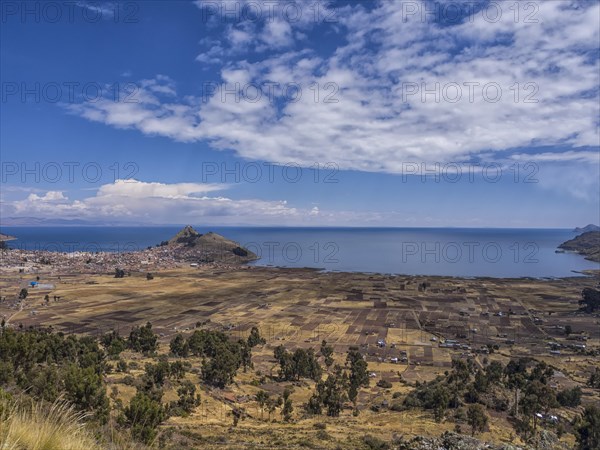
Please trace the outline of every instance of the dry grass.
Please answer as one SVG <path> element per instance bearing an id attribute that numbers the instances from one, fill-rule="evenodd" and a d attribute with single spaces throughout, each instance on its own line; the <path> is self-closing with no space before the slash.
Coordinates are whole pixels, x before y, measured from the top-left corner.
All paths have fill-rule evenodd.
<path id="1" fill-rule="evenodd" d="M 21 311 L 10 300 L 0 304 L 0 311 L 15 325 L 51 325 L 59 331 L 98 334 L 114 328 L 126 336 L 132 326 L 151 321 L 155 332 L 160 335 L 161 353 L 167 353 L 169 340 L 178 332 L 189 337 L 198 321 L 208 328 L 225 330 L 235 338 L 246 338 L 252 325 L 257 325 L 268 344 L 253 349 L 254 370 L 237 374 L 236 383 L 224 391 L 201 388 L 202 405 L 188 417 L 172 417 L 160 428 L 173 430 L 175 438 L 166 440 L 174 449 L 200 445 L 202 449 L 242 448 L 251 444 L 267 448 L 359 448 L 366 433 L 389 441 L 394 434 L 437 436 L 454 427 L 454 422 L 435 423 L 430 413 L 421 411 L 371 411 L 369 407 L 387 400 L 391 405 L 393 392 L 407 393 L 417 382 L 427 381 L 449 369 L 452 360 L 463 352 L 439 347 L 432 337 L 456 338 L 457 331 L 478 329 L 471 337 L 474 349 L 487 342 L 501 346 L 493 355 L 477 355 L 474 360 L 482 366 L 484 358 L 506 364 L 511 357 L 531 356 L 549 363 L 565 374 L 555 380 L 560 390 L 585 382 L 598 360 L 590 356 L 566 353 L 558 357 L 548 354 L 547 340 L 569 344 L 556 325 L 571 325 L 575 331 L 587 331 L 589 348 L 600 344 L 596 320 L 590 316 L 576 314 L 581 289 L 597 284 L 594 278 L 570 278 L 554 280 L 488 279 L 460 279 L 448 277 L 390 277 L 382 275 L 329 273 L 281 269 L 223 270 L 181 268 L 176 270 L 155 271 L 151 282 L 140 272 L 120 280 L 108 275 L 73 275 L 41 274 L 43 280 L 58 286 L 49 296 L 58 295 L 61 300 L 44 305 L 44 292 L 32 289 Z M 362 390 L 359 400 L 360 415 L 356 418 L 348 408 L 336 419 L 303 417 L 301 406 L 315 390 L 312 382 L 294 384 L 293 424 L 283 423 L 277 412 L 269 423 L 265 412 L 263 420 L 254 396 L 259 389 L 277 397 L 285 386 L 269 379 L 279 371 L 272 352 L 277 345 L 318 349 L 322 338 L 335 348 L 336 363 L 343 364 L 348 345 L 363 345 L 368 356 L 369 369 L 377 374 L 370 387 Z M 503 415 L 494 415 L 489 431 L 479 437 L 486 441 L 519 444 L 512 428 Z M 125 375 L 114 371 L 107 376 L 108 388 L 118 387 L 118 398 L 126 405 L 136 389 L 123 383 Z M 0 275 L 0 293 L 15 297 L 31 274 L 19 278 Z M 138 363 L 129 373 L 137 378 L 149 360 L 131 352 L 121 354 L 124 361 Z M 244 408 L 249 416 L 234 429 L 230 412 L 233 406 Z M 391 364 L 388 358 L 405 350 L 411 364 Z M 195 371 L 187 377 L 196 384 L 200 359 L 188 358 Z M 164 401 L 176 400 L 176 386 L 166 386 Z M 328 440 L 313 426 L 317 422 L 327 422 Z M 383 390 L 374 384 L 381 378 L 393 383 L 392 389 Z M 123 448 L 118 436 L 107 438 L 113 448 Z M 586 390 L 586 402 L 599 401 L 597 393 Z M 374 308 L 374 298 L 387 301 L 387 308 Z M 377 338 L 385 338 L 390 345 L 382 349 L 376 346 Z M 432 286 L 421 292 L 417 286 L 427 280 Z M 514 310 L 513 315 L 495 316 L 494 312 Z M 518 345 L 510 347 L 504 342 L 515 337 Z M 534 323 L 534 316 L 543 319 L 542 325 Z"/>
<path id="2" fill-rule="evenodd" d="M 77 412 L 67 403 L 59 400 L 48 406 L 43 406 L 39 403 L 32 403 L 21 405 L 5 401 L 2 406 L 3 413 L 0 419 L 0 450 L 95 450 L 101 448 L 83 422 L 86 414 Z"/>

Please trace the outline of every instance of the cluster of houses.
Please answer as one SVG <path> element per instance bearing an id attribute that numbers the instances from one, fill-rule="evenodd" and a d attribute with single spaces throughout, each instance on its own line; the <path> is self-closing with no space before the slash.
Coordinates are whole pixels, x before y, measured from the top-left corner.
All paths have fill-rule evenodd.
<path id="1" fill-rule="evenodd" d="M 567 343 L 563 344 L 556 342 L 552 341 L 547 343 L 547 344 L 550 349 L 549 353 L 552 355 L 557 356 L 561 355 L 561 349 L 565 349 L 575 351 L 586 351 L 586 344 L 582 343 Z"/>
<path id="2" fill-rule="evenodd" d="M 151 270 L 170 269 L 188 265 L 196 268 L 203 264 L 225 269 L 231 267 L 229 263 L 221 262 L 206 263 L 194 262 L 190 263 L 186 261 L 186 254 L 182 254 L 182 250 L 178 247 L 164 246 L 158 246 L 139 251 L 101 252 L 63 252 L 36 250 L 13 249 L 2 252 L 2 264 L 0 268 L 0 273 L 19 273 L 28 274 L 53 272 L 70 273 L 111 273 L 117 268 L 125 268 L 129 271 L 138 271 L 147 272 Z"/>

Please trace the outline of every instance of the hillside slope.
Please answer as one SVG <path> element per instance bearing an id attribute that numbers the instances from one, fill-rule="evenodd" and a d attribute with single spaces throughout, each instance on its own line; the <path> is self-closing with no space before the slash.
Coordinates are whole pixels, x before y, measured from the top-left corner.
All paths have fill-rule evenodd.
<path id="1" fill-rule="evenodd" d="M 561 250 L 572 251 L 582 255 L 587 259 L 593 261 L 600 262 L 600 231 L 589 231 L 563 243 L 559 247 Z"/>
<path id="2" fill-rule="evenodd" d="M 197 232 L 193 227 L 188 225 L 179 232 L 166 243 L 177 254 L 178 258 L 194 262 L 212 262 L 235 263 L 243 263 L 259 259 L 256 254 L 219 234 L 211 232 L 204 234 Z"/>

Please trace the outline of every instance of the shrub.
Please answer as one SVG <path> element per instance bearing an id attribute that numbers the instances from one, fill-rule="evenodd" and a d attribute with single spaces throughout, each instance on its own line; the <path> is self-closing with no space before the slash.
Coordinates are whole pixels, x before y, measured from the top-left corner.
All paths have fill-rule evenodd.
<path id="1" fill-rule="evenodd" d="M 392 383 L 386 380 L 382 379 L 378 381 L 376 385 L 381 388 L 383 388 L 388 389 L 392 387 Z"/>
<path id="2" fill-rule="evenodd" d="M 131 400 L 129 406 L 124 409 L 124 422 L 130 426 L 133 438 L 141 442 L 148 444 L 152 443 L 156 436 L 157 432 L 156 430 L 159 424 L 166 419 L 166 411 L 161 403 L 151 398 L 144 393 L 138 392 Z"/>
<path id="3" fill-rule="evenodd" d="M 321 441 L 329 440 L 331 437 L 326 431 L 322 430 L 318 430 L 315 437 Z"/>
<path id="4" fill-rule="evenodd" d="M 575 407 L 580 405 L 581 401 L 582 391 L 580 387 L 573 387 L 575 388 L 562 390 L 557 395 L 557 400 L 561 406 L 570 407 Z"/>
<path id="5" fill-rule="evenodd" d="M 384 441 L 374 436 L 370 435 L 365 435 L 362 439 L 364 445 L 366 449 L 371 450 L 386 450 L 390 449 L 390 445 Z"/>
<path id="6" fill-rule="evenodd" d="M 404 411 L 405 409 L 404 405 L 400 402 L 393 402 L 390 406 L 390 410 L 398 412 Z"/>
<path id="7" fill-rule="evenodd" d="M 123 373 L 127 372 L 128 368 L 127 362 L 122 359 L 119 359 L 117 362 L 116 370 L 119 372 L 123 372 Z"/>

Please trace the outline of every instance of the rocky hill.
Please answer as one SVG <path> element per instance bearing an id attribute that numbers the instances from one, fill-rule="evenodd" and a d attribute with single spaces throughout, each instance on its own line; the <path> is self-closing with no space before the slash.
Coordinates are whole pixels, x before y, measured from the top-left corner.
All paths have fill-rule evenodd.
<path id="1" fill-rule="evenodd" d="M 591 231 L 600 231 L 600 227 L 596 225 L 592 224 L 588 224 L 588 225 L 582 228 L 577 227 L 577 228 L 574 229 L 574 232 L 579 233 L 583 233 Z"/>
<path id="2" fill-rule="evenodd" d="M 563 250 L 575 252 L 582 255 L 587 259 L 593 261 L 600 262 L 600 231 L 589 231 L 561 244 L 559 248 Z"/>
<path id="3" fill-rule="evenodd" d="M 193 227 L 188 225 L 168 241 L 161 243 L 172 249 L 179 259 L 183 259 L 192 262 L 199 262 L 244 263 L 258 259 L 258 256 L 249 250 L 240 246 L 239 244 L 216 233 L 210 232 L 203 234 L 196 231 Z"/>

